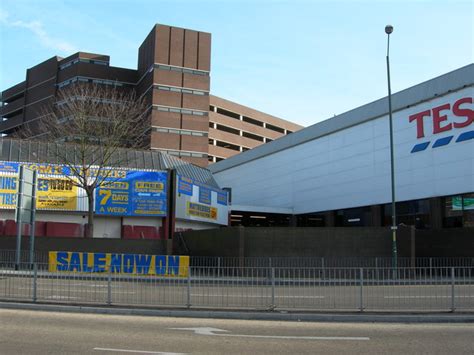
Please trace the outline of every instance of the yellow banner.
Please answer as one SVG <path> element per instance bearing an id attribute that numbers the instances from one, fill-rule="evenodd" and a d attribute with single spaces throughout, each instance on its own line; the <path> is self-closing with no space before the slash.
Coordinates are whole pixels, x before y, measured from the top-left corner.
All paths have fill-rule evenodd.
<path id="1" fill-rule="evenodd" d="M 77 199 L 78 189 L 69 178 L 54 178 L 50 177 L 44 178 L 43 177 L 38 179 L 37 198 L 37 208 L 40 209 L 76 210 L 77 206 Z"/>
<path id="2" fill-rule="evenodd" d="M 99 253 L 51 251 L 49 254 L 49 272 L 107 273 L 125 274 L 133 276 L 146 275 L 150 275 L 172 277 L 187 277 L 189 268 L 189 256 L 157 255 L 131 254 Z"/>
<path id="3" fill-rule="evenodd" d="M 187 206 L 186 210 L 188 215 L 199 217 L 216 220 L 217 218 L 217 208 L 202 204 L 187 201 Z"/>

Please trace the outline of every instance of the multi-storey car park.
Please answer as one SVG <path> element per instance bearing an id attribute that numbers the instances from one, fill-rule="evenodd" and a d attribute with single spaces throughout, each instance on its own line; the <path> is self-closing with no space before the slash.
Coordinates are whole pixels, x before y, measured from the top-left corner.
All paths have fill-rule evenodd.
<path id="1" fill-rule="evenodd" d="M 151 119 L 148 148 L 168 153 L 200 166 L 206 166 L 280 137 L 302 128 L 298 125 L 210 94 L 211 48 L 211 33 L 156 24 L 139 48 L 137 70 L 110 66 L 110 57 L 106 55 L 79 52 L 65 58 L 55 56 L 27 70 L 25 81 L 2 91 L 0 112 L 2 119 L 0 123 L 0 134 L 9 135 L 21 129 L 24 123 L 37 121 L 43 113 L 45 105 L 56 98 L 59 89 L 78 83 L 91 83 L 116 87 L 120 90 L 134 91 L 138 97 L 146 97 L 149 104 L 148 109 Z"/>

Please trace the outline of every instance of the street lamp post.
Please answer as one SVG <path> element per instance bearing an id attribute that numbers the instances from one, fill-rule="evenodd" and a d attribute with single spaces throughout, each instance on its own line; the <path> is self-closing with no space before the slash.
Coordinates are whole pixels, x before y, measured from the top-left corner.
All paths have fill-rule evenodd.
<path id="1" fill-rule="evenodd" d="M 395 193 L 395 187 L 394 164 L 394 154 L 393 131 L 392 113 L 391 92 L 390 77 L 389 54 L 390 35 L 393 31 L 393 26 L 387 25 L 385 28 L 385 32 L 387 35 L 387 53 L 386 58 L 387 70 L 388 92 L 389 115 L 390 137 L 390 145 L 391 167 L 391 183 L 392 205 L 392 224 L 391 228 L 392 232 L 392 265 L 394 270 L 398 269 L 397 268 L 397 231 L 396 216 Z"/>

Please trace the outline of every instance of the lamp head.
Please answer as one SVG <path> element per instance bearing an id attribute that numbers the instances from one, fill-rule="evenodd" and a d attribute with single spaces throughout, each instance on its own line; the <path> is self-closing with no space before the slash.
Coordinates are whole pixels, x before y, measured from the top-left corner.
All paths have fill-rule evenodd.
<path id="1" fill-rule="evenodd" d="M 385 28 L 385 33 L 389 35 L 393 32 L 393 26 L 389 25 L 388 24 Z"/>

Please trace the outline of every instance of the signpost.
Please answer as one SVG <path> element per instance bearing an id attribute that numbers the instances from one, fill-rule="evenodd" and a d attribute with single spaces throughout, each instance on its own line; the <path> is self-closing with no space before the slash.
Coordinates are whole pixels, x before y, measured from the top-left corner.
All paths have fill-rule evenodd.
<path id="1" fill-rule="evenodd" d="M 16 258 L 15 268 L 17 271 L 20 267 L 21 259 L 21 243 L 23 223 L 30 224 L 30 250 L 29 261 L 31 265 L 33 265 L 34 259 L 34 246 L 35 224 L 36 195 L 37 175 L 37 171 L 20 165 L 19 170 L 19 176 L 17 198 L 17 202 L 15 220 L 17 224 Z"/>

